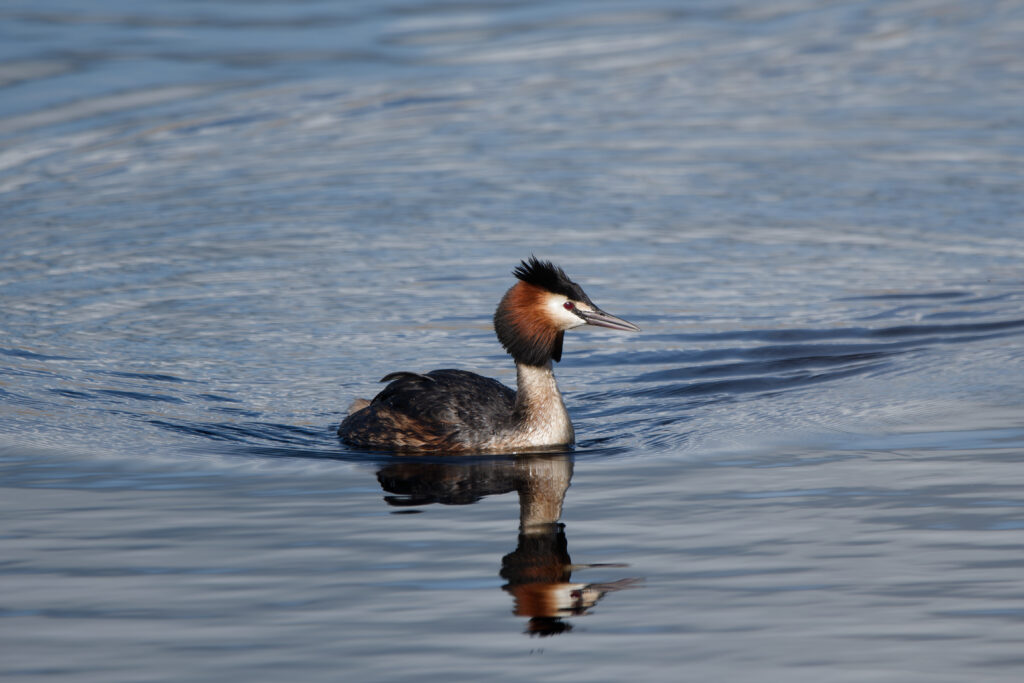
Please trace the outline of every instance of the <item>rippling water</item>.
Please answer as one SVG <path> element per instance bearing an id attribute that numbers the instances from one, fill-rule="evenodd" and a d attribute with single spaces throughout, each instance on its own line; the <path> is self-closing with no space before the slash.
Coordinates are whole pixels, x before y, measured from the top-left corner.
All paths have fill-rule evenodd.
<path id="1" fill-rule="evenodd" d="M 1024 392 L 1024 8 L 1019 2 L 477 3 L 84 3 L 5 2 L 0 20 L 0 455 L 2 675 L 13 680 L 493 680 L 1018 680 L 1024 631 Z M 572 331 L 557 372 L 580 441 L 573 454 L 532 458 L 394 458 L 345 448 L 333 433 L 352 397 L 373 395 L 384 373 L 458 366 L 514 383 L 513 367 L 492 335 L 489 318 L 521 257 L 553 258 L 605 309 L 639 324 L 643 334 Z"/>

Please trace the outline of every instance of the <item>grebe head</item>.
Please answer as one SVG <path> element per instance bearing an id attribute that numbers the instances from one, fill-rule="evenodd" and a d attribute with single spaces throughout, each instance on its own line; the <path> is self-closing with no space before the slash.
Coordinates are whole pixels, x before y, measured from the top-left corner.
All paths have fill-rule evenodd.
<path id="1" fill-rule="evenodd" d="M 542 366 L 550 360 L 560 361 L 563 337 L 566 330 L 585 325 L 591 325 L 626 331 L 639 331 L 638 327 L 622 319 L 604 312 L 594 304 L 578 284 L 569 279 L 563 270 L 549 262 L 541 261 L 532 256 L 528 261 L 524 261 L 512 272 L 519 281 L 505 294 L 494 315 L 495 332 L 503 346 L 516 361 L 527 365 Z"/>

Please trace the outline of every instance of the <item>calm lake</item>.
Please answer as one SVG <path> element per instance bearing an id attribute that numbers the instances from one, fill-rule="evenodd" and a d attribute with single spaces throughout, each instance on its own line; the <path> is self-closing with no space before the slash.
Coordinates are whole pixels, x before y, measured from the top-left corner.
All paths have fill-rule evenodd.
<path id="1" fill-rule="evenodd" d="M 1024 673 L 1024 2 L 991 0 L 790 1 L 305 2 L 6 0 L 0 9 L 0 678 L 13 681 L 843 681 L 1017 681 Z M 344 447 L 334 433 L 350 401 L 375 394 L 385 373 L 459 367 L 515 384 L 514 366 L 494 337 L 490 318 L 519 261 L 533 254 L 561 265 L 601 307 L 642 327 L 638 335 L 586 328 L 569 332 L 556 373 L 578 436 L 574 451 L 530 457 L 402 457 Z"/>

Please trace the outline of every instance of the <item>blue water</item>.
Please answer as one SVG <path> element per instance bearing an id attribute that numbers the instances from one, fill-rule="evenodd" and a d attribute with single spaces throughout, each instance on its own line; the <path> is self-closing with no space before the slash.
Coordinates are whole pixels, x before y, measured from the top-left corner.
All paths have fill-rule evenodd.
<path id="1" fill-rule="evenodd" d="M 1024 669 L 1024 578 L 1024 108 L 1024 5 L 1016 2 L 421 2 L 12 2 L 0 6 L 0 614 L 0 676 L 26 681 L 443 680 L 1017 681 Z M 388 371 L 460 367 L 514 383 L 513 367 L 494 338 L 489 319 L 519 260 L 533 253 L 560 263 L 600 306 L 641 326 L 642 334 L 573 330 L 556 371 L 580 442 L 572 454 L 529 458 L 397 458 L 345 448 L 333 434 L 350 400 L 373 394 Z"/>

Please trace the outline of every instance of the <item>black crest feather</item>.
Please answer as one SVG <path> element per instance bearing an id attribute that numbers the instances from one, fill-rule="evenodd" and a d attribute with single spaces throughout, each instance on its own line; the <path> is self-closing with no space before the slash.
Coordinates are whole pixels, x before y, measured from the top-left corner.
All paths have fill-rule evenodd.
<path id="1" fill-rule="evenodd" d="M 532 255 L 529 259 L 524 261 L 513 271 L 513 275 L 519 280 L 556 294 L 560 294 L 574 300 L 592 304 L 589 298 L 578 284 L 571 280 L 561 268 L 548 261 L 541 261 Z"/>

